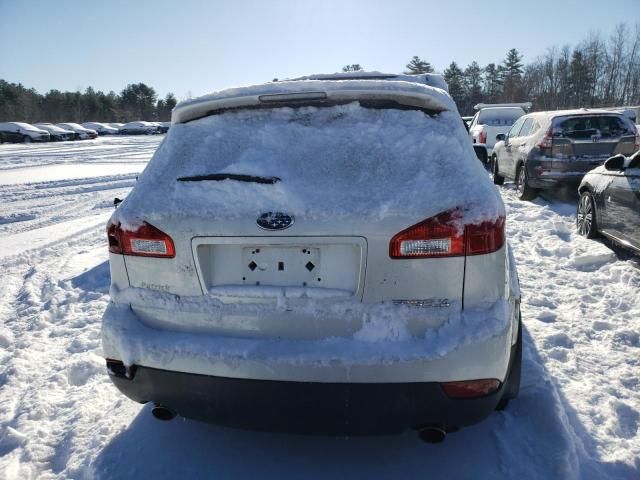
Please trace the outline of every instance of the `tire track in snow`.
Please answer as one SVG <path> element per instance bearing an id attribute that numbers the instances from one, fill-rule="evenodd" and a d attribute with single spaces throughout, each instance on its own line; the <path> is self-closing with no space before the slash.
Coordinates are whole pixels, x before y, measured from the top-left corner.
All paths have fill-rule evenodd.
<path id="1" fill-rule="evenodd" d="M 80 475 L 92 460 L 82 455 L 88 447 L 104 440 L 103 435 L 113 434 L 110 425 L 119 423 L 117 418 L 104 418 L 104 412 L 119 405 L 113 402 L 114 390 L 104 372 L 103 359 L 99 356 L 101 315 L 108 301 L 105 289 L 92 289 L 96 275 L 99 285 L 108 285 L 108 270 L 106 263 L 106 245 L 103 229 L 94 228 L 84 234 L 50 247 L 40 249 L 1 265 L 9 277 L 20 279 L 13 286 L 8 308 L 3 309 L 0 324 L 11 330 L 12 340 L 2 346 L 4 360 L 0 366 L 0 378 L 5 379 L 0 391 L 0 470 L 2 478 L 26 479 L 39 477 L 43 473 L 64 478 Z M 98 264 L 88 273 L 82 271 L 85 265 L 91 264 Z"/>

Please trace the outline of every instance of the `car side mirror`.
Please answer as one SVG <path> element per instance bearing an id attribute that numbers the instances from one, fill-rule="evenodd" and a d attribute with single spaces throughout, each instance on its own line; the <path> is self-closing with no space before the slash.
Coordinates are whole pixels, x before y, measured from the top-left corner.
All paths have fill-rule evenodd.
<path id="1" fill-rule="evenodd" d="M 502 133 L 496 135 L 496 141 L 505 141 L 506 137 L 506 135 Z"/>
<path id="2" fill-rule="evenodd" d="M 607 171 L 620 171 L 624 169 L 624 164 L 626 159 L 624 155 L 619 154 L 612 157 L 605 161 L 604 166 Z"/>

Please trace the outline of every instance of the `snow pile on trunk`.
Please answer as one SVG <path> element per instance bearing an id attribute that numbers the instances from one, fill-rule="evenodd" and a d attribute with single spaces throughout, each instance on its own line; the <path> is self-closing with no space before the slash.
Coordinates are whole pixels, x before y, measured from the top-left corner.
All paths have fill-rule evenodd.
<path id="1" fill-rule="evenodd" d="M 452 111 L 430 116 L 421 111 L 364 108 L 357 103 L 327 107 L 279 108 L 228 112 L 173 126 L 132 192 L 116 212 L 113 220 L 133 229 L 143 221 L 169 217 L 233 218 L 254 217 L 265 211 L 281 211 L 311 219 L 369 218 L 375 221 L 390 216 L 399 216 L 416 221 L 456 207 L 465 209 L 465 223 L 494 219 L 503 214 L 504 207 L 498 194 L 487 178 L 471 147 L 458 114 Z M 227 172 L 228 173 L 281 178 L 276 184 L 243 183 L 233 180 L 184 182 L 177 178 Z"/>

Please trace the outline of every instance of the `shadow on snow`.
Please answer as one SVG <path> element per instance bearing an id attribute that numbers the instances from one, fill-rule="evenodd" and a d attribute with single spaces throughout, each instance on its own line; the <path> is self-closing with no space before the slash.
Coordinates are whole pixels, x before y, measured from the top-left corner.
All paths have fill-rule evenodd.
<path id="1" fill-rule="evenodd" d="M 152 417 L 149 405 L 144 406 L 132 423 L 105 447 L 93 464 L 95 476 L 102 479 L 143 478 L 301 478 L 414 478 L 569 479 L 638 479 L 638 469 L 621 463 L 607 463 L 598 459 L 595 443 L 580 423 L 575 412 L 548 375 L 525 326 L 524 342 L 523 382 L 520 395 L 503 413 L 495 412 L 484 422 L 449 435 L 444 444 L 423 444 L 414 432 L 408 431 L 400 435 L 340 438 L 261 433 L 218 427 L 176 417 L 172 422 L 160 422 Z"/>

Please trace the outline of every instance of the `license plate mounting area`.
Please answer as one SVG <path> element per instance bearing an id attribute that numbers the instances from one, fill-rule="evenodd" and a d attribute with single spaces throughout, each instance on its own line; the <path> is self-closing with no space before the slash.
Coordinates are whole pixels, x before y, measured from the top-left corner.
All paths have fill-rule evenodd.
<path id="1" fill-rule="evenodd" d="M 322 286 L 321 257 L 320 248 L 307 246 L 273 246 L 258 246 L 244 247 L 242 255 L 242 280 L 244 285 L 299 286 Z"/>

